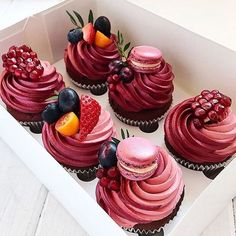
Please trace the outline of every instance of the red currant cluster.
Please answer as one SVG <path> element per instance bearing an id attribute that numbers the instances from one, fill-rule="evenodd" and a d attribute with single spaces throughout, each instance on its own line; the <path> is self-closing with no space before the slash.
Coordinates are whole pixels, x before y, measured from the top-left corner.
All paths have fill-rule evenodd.
<path id="1" fill-rule="evenodd" d="M 112 167 L 108 169 L 103 168 L 99 168 L 96 173 L 96 177 L 100 179 L 99 182 L 100 186 L 104 187 L 117 192 L 120 190 L 120 173 L 117 167 Z"/>
<path id="2" fill-rule="evenodd" d="M 219 122 L 225 119 L 226 118 L 228 109 L 231 105 L 231 99 L 227 96 L 224 95 L 217 90 L 212 90 L 211 92 L 208 90 L 202 90 L 201 95 L 195 96 L 194 101 L 191 105 L 191 109 L 192 109 L 194 113 L 194 117 L 193 122 L 196 127 L 199 128 L 203 127 L 204 123 L 214 123 Z"/>
<path id="3" fill-rule="evenodd" d="M 14 46 L 10 47 L 8 52 L 7 53 L 2 55 L 3 65 L 5 69 L 19 78 L 26 79 L 30 78 L 33 79 L 38 79 L 43 73 L 44 69 L 42 65 L 41 66 L 40 61 L 37 57 L 37 54 L 29 47 L 25 45 L 23 45 L 19 47 Z"/>

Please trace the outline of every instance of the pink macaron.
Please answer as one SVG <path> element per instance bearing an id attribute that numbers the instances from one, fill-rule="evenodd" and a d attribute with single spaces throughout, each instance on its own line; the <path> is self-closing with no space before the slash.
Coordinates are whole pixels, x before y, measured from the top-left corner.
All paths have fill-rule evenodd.
<path id="1" fill-rule="evenodd" d="M 155 73 L 156 70 L 160 67 L 162 59 L 162 52 L 158 49 L 154 47 L 148 46 L 137 46 L 132 49 L 128 58 L 128 62 L 134 71 L 142 73 Z"/>
<path id="2" fill-rule="evenodd" d="M 121 141 L 118 145 L 117 150 L 117 157 L 118 161 L 117 165 L 120 171 L 121 175 L 128 179 L 137 181 L 146 179 L 152 176 L 157 168 L 158 164 L 157 162 L 158 152 L 158 148 L 148 140 L 140 137 L 131 137 Z"/>

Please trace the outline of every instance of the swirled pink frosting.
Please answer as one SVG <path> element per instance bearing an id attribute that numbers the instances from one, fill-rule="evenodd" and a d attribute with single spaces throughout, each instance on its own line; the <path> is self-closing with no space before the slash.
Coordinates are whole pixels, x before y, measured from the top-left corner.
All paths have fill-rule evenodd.
<path id="1" fill-rule="evenodd" d="M 202 129 L 197 129 L 194 125 L 192 120 L 193 118 L 192 111 L 190 106 L 194 99 L 188 99 L 177 105 L 171 110 L 166 118 L 164 127 L 165 129 L 165 135 L 167 140 L 171 146 L 175 151 L 177 153 L 185 159 L 195 163 L 214 163 L 221 162 L 225 160 L 229 157 L 236 153 L 236 115 L 229 109 L 228 115 L 223 121 L 213 124 L 205 124 Z"/>
<path id="2" fill-rule="evenodd" d="M 98 151 L 101 145 L 104 141 L 109 140 L 115 135 L 115 128 L 112 120 L 109 113 L 102 109 L 98 122 L 92 131 L 91 131 L 83 142 L 79 142 L 77 136 L 69 137 L 65 137 L 59 134 L 55 129 L 55 124 L 51 124 L 45 123 L 43 128 L 42 135 L 43 143 L 48 152 L 59 162 L 63 164 L 71 166 L 76 168 L 93 166 L 98 164 Z"/>
<path id="3" fill-rule="evenodd" d="M 112 36 L 113 42 L 105 48 L 101 48 L 93 44 L 91 45 L 86 42 L 82 40 L 77 44 L 68 43 L 67 49 L 65 52 L 64 58 L 66 66 L 76 74 L 81 75 L 90 79 L 91 80 L 98 80 L 103 79 L 107 77 L 109 72 L 109 68 L 108 66 L 110 62 L 116 59 L 120 58 L 117 48 L 114 42 L 115 38 L 116 37 Z"/>
<path id="4" fill-rule="evenodd" d="M 112 218 L 121 226 L 130 228 L 137 224 L 149 223 L 153 221 L 157 221 L 163 219 L 172 213 L 180 199 L 183 192 L 184 184 L 182 178 L 182 173 L 176 162 L 167 153 L 164 149 L 159 148 L 158 161 L 158 167 L 154 175 L 146 180 L 138 181 L 131 181 L 121 176 L 121 189 L 119 193 L 102 187 L 98 184 L 96 188 L 96 195 L 97 201 Z"/>
<path id="5" fill-rule="evenodd" d="M 134 75 L 134 79 L 129 83 L 124 83 L 121 81 L 116 85 L 116 89 L 113 91 L 109 90 L 109 96 L 110 100 L 114 100 L 117 104 L 125 110 L 133 112 L 138 112 L 145 109 L 149 109 L 162 108 L 171 101 L 172 97 L 172 93 L 174 89 L 173 85 L 173 81 L 174 75 L 173 75 L 171 66 L 162 59 L 161 66 L 157 69 L 156 73 L 150 74 L 141 73 L 135 72 Z"/>
<path id="6" fill-rule="evenodd" d="M 46 61 L 41 61 L 41 63 L 44 68 L 44 72 L 40 79 L 36 80 L 25 80 L 16 78 L 5 70 L 3 72 L 0 79 L 0 94 L 3 101 L 7 106 L 13 109 L 26 113 L 40 113 L 44 110 L 45 106 L 51 102 L 45 100 L 54 95 L 55 95 L 55 91 L 59 91 L 65 87 L 62 75 L 57 72 L 55 67 Z"/>

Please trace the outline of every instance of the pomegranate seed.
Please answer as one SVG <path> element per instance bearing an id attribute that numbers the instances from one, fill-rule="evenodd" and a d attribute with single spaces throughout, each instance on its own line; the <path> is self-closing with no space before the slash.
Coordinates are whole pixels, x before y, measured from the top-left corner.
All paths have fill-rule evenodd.
<path id="1" fill-rule="evenodd" d="M 99 182 L 102 187 L 108 187 L 108 185 L 110 181 L 107 177 L 102 177 Z"/>
<path id="2" fill-rule="evenodd" d="M 191 109 L 194 110 L 201 105 L 197 102 L 193 102 L 191 105 Z"/>
<path id="3" fill-rule="evenodd" d="M 29 63 L 33 62 L 35 64 L 33 61 L 33 59 L 32 58 L 28 58 L 27 57 L 26 62 Z"/>
<path id="4" fill-rule="evenodd" d="M 193 121 L 194 126 L 199 129 L 200 128 L 204 127 L 203 126 L 203 123 L 200 119 L 196 118 L 194 118 Z"/>
<path id="5" fill-rule="evenodd" d="M 14 71 L 15 76 L 20 77 L 22 73 L 22 69 L 19 68 Z"/>
<path id="6" fill-rule="evenodd" d="M 205 102 L 207 103 L 203 103 L 201 106 L 203 109 L 207 111 L 211 109 L 212 108 L 212 104 L 209 102 Z"/>
<path id="7" fill-rule="evenodd" d="M 8 55 L 4 54 L 2 56 L 2 61 L 5 62 L 6 62 L 8 57 L 6 56 Z"/>
<path id="8" fill-rule="evenodd" d="M 20 63 L 19 66 L 21 69 L 25 69 L 26 68 L 26 64 L 24 63 Z"/>
<path id="9" fill-rule="evenodd" d="M 29 75 L 28 74 L 27 72 L 23 72 L 21 75 L 21 76 L 23 79 L 27 79 Z"/>
<path id="10" fill-rule="evenodd" d="M 117 178 L 119 175 L 119 171 L 117 167 L 111 167 L 108 171 L 107 173 L 108 177 L 113 178 Z"/>
<path id="11" fill-rule="evenodd" d="M 222 98 L 222 94 L 218 93 L 216 93 L 215 95 L 214 93 L 214 98 L 220 100 Z"/>
<path id="12" fill-rule="evenodd" d="M 206 115 L 206 111 L 204 109 L 200 108 L 196 108 L 194 114 L 196 117 L 202 117 Z"/>
<path id="13" fill-rule="evenodd" d="M 18 48 L 21 49 L 25 52 L 31 52 L 32 51 L 31 48 L 26 45 L 23 45 Z"/>
<path id="14" fill-rule="evenodd" d="M 35 65 L 39 65 L 40 64 L 40 60 L 38 58 L 34 58 L 33 61 L 35 64 Z"/>
<path id="15" fill-rule="evenodd" d="M 218 113 L 223 113 L 225 109 L 225 107 L 219 103 L 214 105 L 214 110 Z"/>
<path id="16" fill-rule="evenodd" d="M 117 192 L 120 190 L 120 183 L 116 180 L 111 180 L 108 186 L 108 188 Z"/>
<path id="17" fill-rule="evenodd" d="M 7 58 L 7 62 L 6 62 L 8 66 L 15 64 L 16 64 L 16 59 L 14 58 Z"/>
<path id="18" fill-rule="evenodd" d="M 29 58 L 30 58 L 30 53 L 28 52 L 23 52 L 21 57 L 25 60 Z"/>
<path id="19" fill-rule="evenodd" d="M 35 70 L 33 70 L 30 74 L 30 78 L 33 79 L 38 79 L 39 77 L 39 75 L 37 71 Z"/>
<path id="20" fill-rule="evenodd" d="M 205 93 L 204 98 L 209 101 L 211 99 L 215 96 L 214 95 L 210 93 L 207 94 L 206 95 Z"/>
<path id="21" fill-rule="evenodd" d="M 14 50 L 12 50 L 8 52 L 7 55 L 9 58 L 15 58 L 16 56 L 16 51 Z"/>
<path id="22" fill-rule="evenodd" d="M 220 99 L 220 103 L 226 107 L 230 107 L 232 102 L 231 100 L 232 99 L 227 96 L 223 96 L 221 100 Z"/>
<path id="23" fill-rule="evenodd" d="M 214 122 L 218 120 L 218 116 L 216 112 L 214 111 L 210 111 L 208 114 L 208 118 Z"/>
<path id="24" fill-rule="evenodd" d="M 96 173 L 96 177 L 100 179 L 103 177 L 106 177 L 106 170 L 103 168 L 99 168 Z"/>
<path id="25" fill-rule="evenodd" d="M 37 58 L 37 53 L 35 52 L 30 52 L 30 58 L 35 59 L 33 58 Z"/>
<path id="26" fill-rule="evenodd" d="M 201 93 L 202 96 L 209 94 L 211 92 L 208 90 L 203 90 Z"/>
<path id="27" fill-rule="evenodd" d="M 203 98 L 201 99 L 199 99 L 198 101 L 202 106 L 202 104 L 207 102 L 207 100 Z"/>
<path id="28" fill-rule="evenodd" d="M 17 63 L 19 64 L 24 62 L 23 58 L 19 57 L 17 59 Z"/>
<path id="29" fill-rule="evenodd" d="M 9 71 L 12 73 L 18 68 L 17 65 L 13 64 L 15 65 L 11 65 L 9 68 Z"/>
<path id="30" fill-rule="evenodd" d="M 35 67 L 35 64 L 32 62 L 31 62 L 27 64 L 26 69 L 27 72 L 31 72 Z"/>
<path id="31" fill-rule="evenodd" d="M 11 46 L 9 49 L 9 51 L 15 50 L 16 52 L 17 47 L 15 46 Z"/>
<path id="32" fill-rule="evenodd" d="M 199 95 L 195 97 L 194 100 L 198 102 L 202 97 L 202 95 Z"/>
<path id="33" fill-rule="evenodd" d="M 212 90 L 211 93 L 214 94 L 218 94 L 220 92 L 217 90 Z"/>
<path id="34" fill-rule="evenodd" d="M 21 57 L 23 52 L 24 52 L 23 49 L 16 49 L 16 55 L 17 57 Z"/>
<path id="35" fill-rule="evenodd" d="M 211 102 L 213 105 L 218 103 L 220 102 L 216 99 L 212 99 L 208 102 Z"/>
<path id="36" fill-rule="evenodd" d="M 41 77 L 42 73 L 43 74 L 44 69 L 42 65 L 37 65 L 35 69 Z"/>

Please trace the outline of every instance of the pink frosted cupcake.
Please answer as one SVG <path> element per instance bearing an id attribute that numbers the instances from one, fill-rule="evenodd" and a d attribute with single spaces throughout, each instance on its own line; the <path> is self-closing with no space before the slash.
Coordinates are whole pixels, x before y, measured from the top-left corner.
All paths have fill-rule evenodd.
<path id="1" fill-rule="evenodd" d="M 158 120 L 160 120 L 169 108 L 172 102 L 173 82 L 174 75 L 173 75 L 171 66 L 165 61 L 160 50 L 156 48 L 148 46 L 140 46 L 132 48 L 126 63 L 114 62 L 114 68 L 108 80 L 109 86 L 109 102 L 117 117 L 124 123 L 134 126 L 139 126 L 142 131 L 147 132 L 154 132 L 158 127 Z"/>
<path id="2" fill-rule="evenodd" d="M 64 58 L 67 71 L 70 76 L 73 83 L 80 87 L 85 89 L 89 89 L 93 94 L 97 95 L 101 95 L 107 91 L 106 84 L 107 77 L 109 72 L 109 68 L 108 66 L 111 61 L 120 58 L 117 48 L 116 43 L 116 39 L 115 35 L 112 35 L 110 31 L 111 30 L 111 26 L 110 22 L 107 17 L 101 16 L 97 18 L 93 25 L 93 15 L 90 9 L 89 22 L 85 26 L 81 16 L 78 24 L 76 18 L 78 14 L 74 16 L 67 12 L 72 20 L 76 27 L 76 28 L 69 31 L 68 36 L 68 40 L 69 42 L 66 50 L 65 51 Z"/>
<path id="3" fill-rule="evenodd" d="M 101 145 L 115 135 L 115 128 L 109 113 L 101 108 L 97 102 L 88 95 L 82 95 L 80 100 L 74 90 L 68 88 L 61 91 L 58 98 L 58 105 L 61 115 L 59 111 L 58 117 L 54 108 L 51 110 L 45 110 L 44 116 L 46 121 L 43 128 L 42 135 L 43 143 L 48 152 L 61 164 L 69 171 L 76 173 L 79 178 L 85 181 L 89 181 L 95 178 L 95 174 L 98 164 L 98 151 Z M 73 103 L 68 102 L 69 100 L 74 101 Z M 50 118 L 56 118 L 53 120 Z"/>
<path id="4" fill-rule="evenodd" d="M 186 100 L 177 105 L 171 110 L 166 118 L 164 127 L 165 129 L 165 139 L 167 147 L 174 155 L 178 162 L 188 168 L 195 170 L 208 171 L 220 168 L 224 166 L 226 161 L 236 152 L 236 116 L 232 111 L 230 107 L 231 105 L 231 99 L 216 90 L 211 91 L 203 90 L 200 95 Z"/>
<path id="5" fill-rule="evenodd" d="M 22 125 L 29 126 L 32 131 L 37 133 L 41 131 L 43 123 L 41 116 L 42 112 L 48 104 L 53 101 L 47 100 L 65 87 L 62 76 L 56 70 L 56 68 L 46 61 L 40 61 L 37 57 L 37 55 L 32 49 L 25 45 L 18 47 L 12 46 L 7 53 L 2 55 L 4 71 L 2 73 L 0 77 L 0 94 L 1 98 L 6 105 L 7 109 Z"/>
<path id="6" fill-rule="evenodd" d="M 154 145 L 146 139 L 138 137 L 132 137 L 124 140 L 119 143 L 116 151 L 117 161 L 117 165 L 106 165 L 110 158 L 112 158 L 112 152 L 106 151 L 107 157 L 99 157 L 102 168 L 98 169 L 97 176 L 100 179 L 96 188 L 96 196 L 98 204 L 112 217 L 115 222 L 125 229 L 131 232 L 140 233 L 145 232 L 145 235 L 151 235 L 161 231 L 163 226 L 175 217 L 178 211 L 184 195 L 184 185 L 181 171 L 174 159 L 169 156 L 165 150 Z M 100 150 L 100 156 L 104 151 Z"/>

